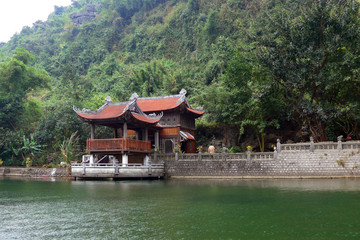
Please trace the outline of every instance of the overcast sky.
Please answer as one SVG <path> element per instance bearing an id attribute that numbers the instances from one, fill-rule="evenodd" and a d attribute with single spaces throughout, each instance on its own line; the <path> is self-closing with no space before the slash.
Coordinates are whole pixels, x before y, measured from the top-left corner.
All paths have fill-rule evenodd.
<path id="1" fill-rule="evenodd" d="M 29 26 L 31 27 L 33 23 L 39 20 L 45 21 L 50 13 L 54 11 L 54 6 L 67 6 L 71 4 L 71 0 L 0 0 L 0 42 L 5 42 L 9 41 L 12 36 L 16 33 L 20 32 L 24 26 Z"/>

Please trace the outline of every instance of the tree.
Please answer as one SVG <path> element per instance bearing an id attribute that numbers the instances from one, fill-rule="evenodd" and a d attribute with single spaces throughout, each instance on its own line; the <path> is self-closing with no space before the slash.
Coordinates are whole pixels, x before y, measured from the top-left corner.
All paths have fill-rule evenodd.
<path id="1" fill-rule="evenodd" d="M 48 87 L 48 82 L 50 78 L 47 73 L 43 70 L 32 67 L 30 65 L 34 60 L 36 58 L 27 51 L 23 49 L 17 49 L 13 57 L 11 57 L 6 63 L 0 63 L 0 122 L 1 126 L 9 128 L 16 129 L 16 124 L 19 119 L 20 114 L 24 106 L 24 102 L 26 99 L 26 95 L 31 91 L 40 88 Z"/>
<path id="2" fill-rule="evenodd" d="M 204 32 L 204 34 L 205 40 L 209 42 L 209 43 L 213 43 L 218 35 L 219 33 L 218 21 L 219 19 L 218 13 L 216 11 L 212 10 L 213 11 L 210 11 L 208 18 L 203 30 Z"/>
<path id="3" fill-rule="evenodd" d="M 259 145 L 260 151 L 265 151 L 265 140 L 266 130 L 271 127 L 278 128 L 280 120 L 283 116 L 282 100 L 278 92 L 279 89 L 273 84 L 267 70 L 258 62 L 256 61 L 256 57 L 253 52 L 247 51 L 252 47 L 239 47 L 233 57 L 230 61 L 224 75 L 222 77 L 220 83 L 214 83 L 206 90 L 202 96 L 204 106 L 212 120 L 220 124 L 225 124 L 229 126 L 236 126 L 239 131 L 239 141 L 241 136 L 245 133 L 245 128 L 250 127 L 256 135 Z"/>
<path id="4" fill-rule="evenodd" d="M 336 114 L 339 107 L 348 104 L 348 99 L 343 96 L 351 94 L 353 89 L 359 87 L 359 74 L 357 70 L 360 66 L 359 49 L 360 30 L 359 11 L 359 2 L 352 0 L 331 0 L 327 1 L 316 0 L 311 8 L 307 8 L 301 16 L 293 19 L 283 12 L 275 16 L 269 16 L 270 22 L 270 34 L 260 39 L 257 48 L 258 60 L 267 68 L 272 79 L 282 90 L 282 95 L 289 104 L 290 108 L 289 115 L 293 120 L 299 119 L 301 124 L 309 127 L 315 141 L 322 141 L 327 140 L 326 128 L 328 123 Z"/>
<path id="5" fill-rule="evenodd" d="M 244 132 L 245 127 L 251 127 L 256 134 L 259 145 L 260 151 L 265 151 L 265 141 L 266 129 L 270 127 L 279 128 L 279 122 L 282 116 L 282 107 L 283 103 L 278 93 L 278 89 L 272 82 L 267 70 L 259 63 L 251 52 L 244 51 L 241 47 L 230 62 L 225 74 L 223 77 L 223 84 L 227 87 L 228 91 L 234 100 L 236 99 L 236 108 L 233 108 L 231 115 L 238 116 L 238 123 L 240 127 L 240 137 Z"/>
<path id="6" fill-rule="evenodd" d="M 37 144 L 32 135 L 29 139 L 25 137 L 24 129 L 30 129 L 31 120 L 36 121 L 38 120 L 32 117 L 40 112 L 36 109 L 35 102 L 28 100 L 27 96 L 31 91 L 48 86 L 49 76 L 45 71 L 35 68 L 29 65 L 36 59 L 30 53 L 23 49 L 17 49 L 14 55 L 6 62 L 0 64 L 0 124 L 1 128 L 0 151 L 0 155 L 5 158 L 5 164 L 9 165 L 14 164 L 19 164 L 18 156 L 21 155 L 24 162 L 27 155 L 41 152 L 41 146 Z M 27 128 L 23 127 L 26 121 Z M 32 111 L 34 112 L 27 112 L 24 110 Z"/>

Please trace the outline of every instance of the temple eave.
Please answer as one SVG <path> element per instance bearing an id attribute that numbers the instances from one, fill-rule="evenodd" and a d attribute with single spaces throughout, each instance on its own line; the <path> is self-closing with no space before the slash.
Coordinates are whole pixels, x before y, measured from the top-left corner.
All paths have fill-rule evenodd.
<path id="1" fill-rule="evenodd" d="M 84 122 L 100 125 L 114 127 L 118 127 L 125 123 L 125 122 L 130 123 L 132 123 L 132 125 L 147 126 L 153 126 L 157 124 L 160 120 L 160 118 L 158 119 L 154 119 L 143 117 L 142 118 L 136 117 L 131 114 L 127 115 L 123 115 L 119 117 L 113 118 L 102 118 L 104 119 L 98 118 L 99 119 L 93 118 L 87 118 L 81 117 L 81 120 Z"/>

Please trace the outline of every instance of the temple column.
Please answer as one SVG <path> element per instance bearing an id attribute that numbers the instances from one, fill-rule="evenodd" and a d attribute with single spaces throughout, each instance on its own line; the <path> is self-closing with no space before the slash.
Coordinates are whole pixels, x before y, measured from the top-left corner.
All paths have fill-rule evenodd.
<path id="1" fill-rule="evenodd" d="M 125 139 L 127 138 L 127 124 L 126 121 L 123 125 L 123 143 L 122 152 L 123 156 L 122 154 L 123 164 L 124 162 L 124 154 L 126 159 L 126 164 L 128 163 L 127 160 L 128 160 L 127 156 L 124 152 L 125 148 L 126 150 L 127 148 L 128 147 Z"/>
<path id="2" fill-rule="evenodd" d="M 122 153 L 122 163 L 123 167 L 127 167 L 128 165 L 128 155 L 124 153 L 123 155 Z"/>
<path id="3" fill-rule="evenodd" d="M 118 134 L 119 138 L 122 138 L 123 136 L 123 132 L 122 128 L 119 128 L 118 130 Z"/>
<path id="4" fill-rule="evenodd" d="M 90 155 L 89 164 L 91 166 L 93 166 L 94 162 L 94 155 L 92 154 Z"/>
<path id="5" fill-rule="evenodd" d="M 143 166 L 144 164 L 144 166 L 148 166 L 150 161 L 149 160 L 149 156 L 147 155 L 145 155 L 144 160 Z"/>
<path id="6" fill-rule="evenodd" d="M 178 132 L 176 141 L 176 145 L 174 147 L 176 148 L 180 148 L 181 144 L 180 131 L 181 130 L 179 126 L 178 128 Z M 180 149 L 177 150 L 179 151 Z"/>
<path id="7" fill-rule="evenodd" d="M 136 132 L 136 140 L 139 140 L 139 133 L 137 129 Z"/>
<path id="8" fill-rule="evenodd" d="M 143 139 L 144 141 L 148 141 L 148 128 L 145 128 L 143 131 Z"/>
<path id="9" fill-rule="evenodd" d="M 118 128 L 114 128 L 114 138 L 118 138 Z"/>
<path id="10" fill-rule="evenodd" d="M 94 139 L 95 137 L 95 126 L 92 122 L 91 124 L 91 139 Z"/>
<path id="11" fill-rule="evenodd" d="M 160 143 L 159 138 L 159 132 L 158 129 L 155 133 L 155 151 L 158 151 L 159 149 L 159 141 Z"/>
<path id="12" fill-rule="evenodd" d="M 123 125 L 123 138 L 127 138 L 127 124 L 126 121 Z"/>

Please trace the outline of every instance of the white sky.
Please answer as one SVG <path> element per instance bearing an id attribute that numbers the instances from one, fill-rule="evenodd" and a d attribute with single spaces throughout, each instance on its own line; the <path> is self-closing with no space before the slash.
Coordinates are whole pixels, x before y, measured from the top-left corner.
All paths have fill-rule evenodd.
<path id="1" fill-rule="evenodd" d="M 54 12 L 54 6 L 67 6 L 71 4 L 71 0 L 0 0 L 0 42 L 5 42 L 9 41 L 12 36 L 16 33 L 20 33 L 20 32 L 24 26 L 32 27 L 32 24 L 39 20 L 46 21 L 50 13 Z"/>

